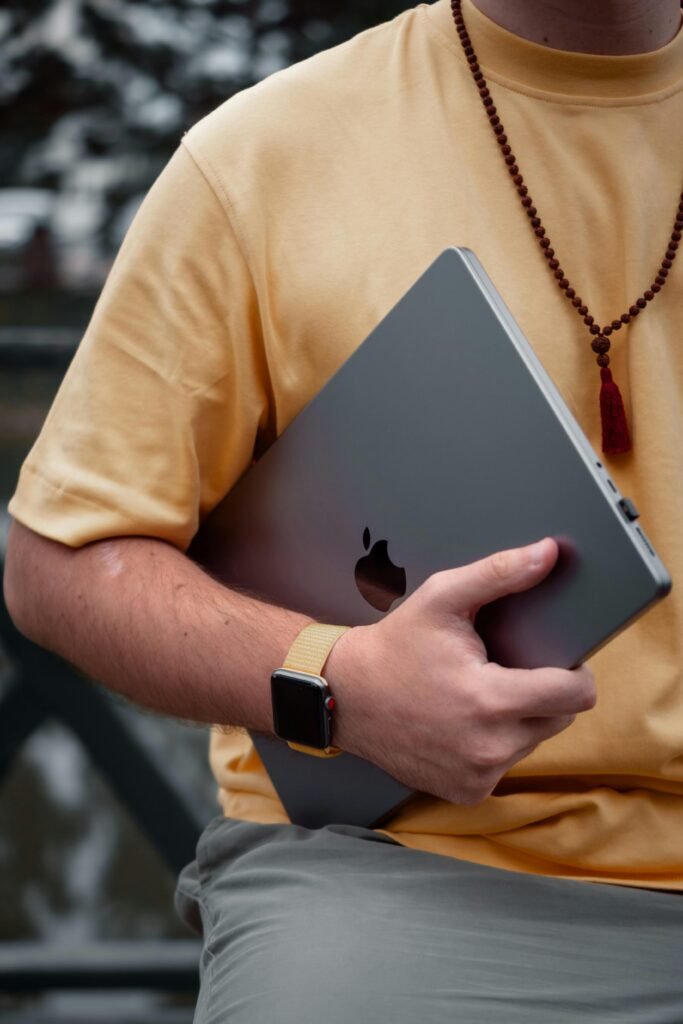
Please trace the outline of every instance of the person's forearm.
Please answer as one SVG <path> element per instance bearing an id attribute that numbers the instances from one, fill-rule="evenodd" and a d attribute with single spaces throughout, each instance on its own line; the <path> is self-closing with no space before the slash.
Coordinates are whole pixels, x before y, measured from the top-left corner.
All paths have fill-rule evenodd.
<path id="1" fill-rule="evenodd" d="M 294 638 L 311 619 L 227 589 L 209 577 L 187 557 L 166 543 L 147 538 L 121 538 L 99 542 L 74 550 L 45 539 L 14 523 L 8 548 L 5 588 L 9 610 L 22 632 L 77 665 L 84 672 L 132 701 L 160 712 L 195 721 L 238 725 L 261 731 L 272 730 L 269 676 L 281 664 Z"/>

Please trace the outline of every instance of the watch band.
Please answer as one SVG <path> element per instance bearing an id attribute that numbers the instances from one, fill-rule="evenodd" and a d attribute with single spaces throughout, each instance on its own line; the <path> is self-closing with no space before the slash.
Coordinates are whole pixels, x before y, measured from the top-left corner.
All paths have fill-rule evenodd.
<path id="1" fill-rule="evenodd" d="M 314 623 L 307 626 L 299 633 L 289 650 L 282 667 L 289 670 L 301 672 L 320 677 L 324 666 L 335 642 L 351 627 Z M 317 757 L 332 757 L 342 753 L 341 749 L 333 746 L 322 749 L 315 748 L 292 742 L 287 742 L 291 749 Z"/>

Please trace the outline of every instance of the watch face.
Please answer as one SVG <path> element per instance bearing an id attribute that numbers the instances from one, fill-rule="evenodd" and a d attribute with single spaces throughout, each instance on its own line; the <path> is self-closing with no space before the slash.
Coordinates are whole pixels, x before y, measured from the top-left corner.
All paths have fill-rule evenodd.
<path id="1" fill-rule="evenodd" d="M 327 695 L 327 686 L 317 677 L 298 673 L 287 670 L 279 670 L 272 674 L 271 682 L 273 703 L 274 727 L 278 736 L 286 740 L 322 749 L 330 745 L 330 734 L 328 714 L 323 704 Z"/>

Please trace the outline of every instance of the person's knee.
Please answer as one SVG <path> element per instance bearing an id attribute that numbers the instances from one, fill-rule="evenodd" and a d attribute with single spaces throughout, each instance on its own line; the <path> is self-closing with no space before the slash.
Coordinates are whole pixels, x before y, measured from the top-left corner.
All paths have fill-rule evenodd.
<path id="1" fill-rule="evenodd" d="M 382 971 L 377 961 L 379 943 L 362 928 L 362 921 L 353 922 L 351 913 L 332 920 L 323 901 L 321 905 L 274 907 L 270 913 L 261 913 L 249 921 L 230 921 L 229 909 L 225 921 L 214 926 L 211 947 L 209 1016 L 197 1024 L 208 1024 L 214 1017 L 240 1024 L 277 1021 L 285 1024 L 322 1018 L 329 1022 L 350 1020 L 363 1014 L 363 998 L 377 982 Z"/>

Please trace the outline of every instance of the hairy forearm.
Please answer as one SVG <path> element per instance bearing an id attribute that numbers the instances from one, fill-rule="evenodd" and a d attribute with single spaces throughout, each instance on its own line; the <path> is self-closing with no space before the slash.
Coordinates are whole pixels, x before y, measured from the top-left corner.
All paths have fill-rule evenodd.
<path id="1" fill-rule="evenodd" d="M 153 539 L 128 537 L 99 542 L 74 550 L 46 539 L 15 523 L 11 530 L 4 585 L 8 607 L 19 628 L 34 641 L 61 655 L 93 678 L 136 703 L 176 717 L 204 722 L 238 725 L 262 731 L 272 730 L 269 679 L 272 670 L 281 664 L 292 640 L 311 619 L 225 588 L 170 545 Z"/>

